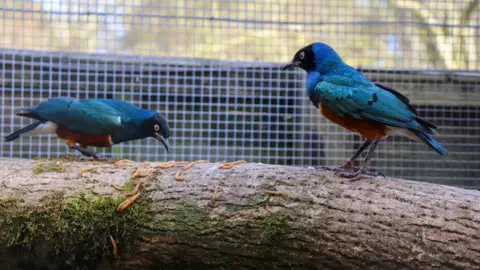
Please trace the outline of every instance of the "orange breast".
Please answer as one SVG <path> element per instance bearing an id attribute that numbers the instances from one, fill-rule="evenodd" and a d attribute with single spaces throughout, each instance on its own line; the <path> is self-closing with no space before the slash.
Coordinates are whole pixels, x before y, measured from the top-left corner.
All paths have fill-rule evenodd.
<path id="1" fill-rule="evenodd" d="M 57 127 L 57 136 L 68 141 L 66 143 L 73 142 L 79 143 L 83 147 L 93 146 L 98 147 L 109 147 L 113 145 L 110 135 L 89 135 L 81 132 L 73 131 L 64 127 Z"/>
<path id="2" fill-rule="evenodd" d="M 387 134 L 387 126 L 382 124 L 367 121 L 363 120 L 359 120 L 349 116 L 343 117 L 336 114 L 325 106 L 322 103 L 320 107 L 322 115 L 331 121 L 345 128 L 355 132 L 364 137 L 370 140 L 376 140 L 384 138 Z"/>

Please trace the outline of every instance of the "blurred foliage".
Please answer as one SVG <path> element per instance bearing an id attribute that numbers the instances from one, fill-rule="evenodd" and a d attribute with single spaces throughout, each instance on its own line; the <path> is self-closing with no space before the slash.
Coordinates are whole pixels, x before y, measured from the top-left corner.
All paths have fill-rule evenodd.
<path id="1" fill-rule="evenodd" d="M 298 48 L 315 41 L 323 41 L 335 47 L 347 62 L 355 66 L 372 67 L 480 69 L 480 30 L 478 26 L 480 19 L 478 0 L 446 1 L 345 0 L 340 2 L 309 0 L 286 1 L 220 0 L 205 1 L 185 0 L 174 1 L 164 0 L 12 0 L 5 1 L 0 13 L 0 47 L 4 48 L 49 51 L 63 51 L 83 53 L 127 54 L 145 56 L 179 57 L 252 61 L 287 62 Z"/>
<path id="2" fill-rule="evenodd" d="M 479 67 L 477 63 L 479 54 L 478 47 L 480 44 L 480 39 L 478 26 L 479 16 L 479 0 L 464 1 L 464 5 L 458 8 L 457 3 L 463 1 L 453 2 L 444 2 L 439 10 L 439 4 L 435 1 L 421 2 L 423 1 L 398 1 L 388 0 L 388 4 L 403 12 L 412 12 L 414 21 L 422 25 L 419 31 L 419 37 L 422 43 L 426 46 L 428 59 L 435 67 L 454 69 L 475 69 Z M 475 15 L 477 23 L 474 22 Z"/>

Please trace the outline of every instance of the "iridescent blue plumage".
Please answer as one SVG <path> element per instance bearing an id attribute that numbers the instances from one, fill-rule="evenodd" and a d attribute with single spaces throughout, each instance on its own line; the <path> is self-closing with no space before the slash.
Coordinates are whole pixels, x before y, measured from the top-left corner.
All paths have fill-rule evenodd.
<path id="1" fill-rule="evenodd" d="M 127 141 L 146 138 L 153 137 L 161 141 L 165 146 L 168 152 L 168 146 L 165 141 L 169 136 L 169 127 L 166 119 L 157 112 L 149 110 L 142 109 L 124 101 L 111 99 L 82 99 L 84 100 L 62 97 L 50 99 L 34 107 L 23 109 L 18 115 L 39 120 L 39 122 L 34 123 L 6 137 L 7 142 L 13 140 L 23 134 L 28 135 L 55 133 L 60 137 L 65 138 L 70 147 L 75 148 L 73 144 L 79 142 L 85 149 L 88 145 L 99 146 L 109 146 Z"/>
<path id="2" fill-rule="evenodd" d="M 367 146 L 373 143 L 371 149 L 375 147 L 379 140 L 389 135 L 400 134 L 416 140 L 421 140 L 442 155 L 447 154 L 447 150 L 431 136 L 435 134 L 436 126 L 419 118 L 415 110 L 409 103 L 409 99 L 393 89 L 373 83 L 361 73 L 343 62 L 339 55 L 329 46 L 323 43 L 313 43 L 299 50 L 295 55 L 293 61 L 284 68 L 296 66 L 307 71 L 306 90 L 310 99 L 315 106 L 322 109 L 322 113 L 329 119 L 346 128 L 354 131 L 367 138 Z M 352 157 L 354 159 L 364 150 L 365 146 Z"/>

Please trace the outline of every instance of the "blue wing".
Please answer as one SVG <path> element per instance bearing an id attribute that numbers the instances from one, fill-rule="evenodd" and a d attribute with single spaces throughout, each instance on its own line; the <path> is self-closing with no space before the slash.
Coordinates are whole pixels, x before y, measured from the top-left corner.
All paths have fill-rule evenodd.
<path id="1" fill-rule="evenodd" d="M 90 135 L 97 135 L 108 134 L 112 132 L 117 128 L 121 127 L 121 113 L 106 104 L 100 100 L 94 99 L 79 100 L 70 98 L 52 98 L 40 104 L 36 107 L 31 109 L 30 110 L 43 119 L 48 120 L 75 131 L 80 131 Z"/>
<path id="2" fill-rule="evenodd" d="M 322 103 L 335 113 L 342 116 L 350 116 L 360 120 L 367 120 L 376 122 L 391 126 L 413 129 L 426 132 L 431 133 L 430 129 L 422 125 L 416 121 L 417 117 L 416 113 L 412 107 L 408 103 L 406 98 L 399 98 L 396 94 L 375 85 L 366 79 L 358 81 L 359 76 L 356 81 L 351 77 L 336 75 L 324 76 L 323 80 L 316 85 L 315 91 Z"/>
<path id="3" fill-rule="evenodd" d="M 116 110 L 120 114 L 122 119 L 122 123 L 132 121 L 134 122 L 139 121 L 152 117 L 157 112 L 150 110 L 142 109 L 137 107 L 130 103 L 121 100 L 109 99 L 96 99 L 95 102 L 100 102 Z"/>

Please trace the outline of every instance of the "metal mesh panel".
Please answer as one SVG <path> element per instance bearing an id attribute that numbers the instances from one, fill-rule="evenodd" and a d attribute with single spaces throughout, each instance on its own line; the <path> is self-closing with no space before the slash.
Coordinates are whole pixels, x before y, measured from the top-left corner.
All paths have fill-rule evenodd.
<path id="1" fill-rule="evenodd" d="M 57 0 L 4 0 L 0 8 L 1 90 L 0 130 L 4 136 L 32 121 L 13 115 L 20 108 L 35 105 L 49 97 L 66 96 L 81 98 L 104 97 L 122 99 L 142 107 L 161 111 L 169 120 L 173 133 L 170 143 L 173 150 L 167 155 L 160 144 L 151 139 L 125 143 L 109 149 L 97 149 L 102 154 L 140 160 L 184 160 L 207 159 L 217 161 L 240 159 L 298 166 L 340 165 L 362 142 L 361 138 L 323 119 L 310 102 L 304 91 L 305 74 L 298 70 L 280 71 L 280 65 L 289 61 L 298 49 L 314 41 L 322 41 L 334 47 L 346 62 L 362 71 L 374 81 L 397 89 L 409 97 L 421 116 L 439 125 L 439 139 L 449 151 L 450 155 L 443 158 L 422 144 L 400 137 L 392 137 L 378 146 L 372 165 L 387 175 L 460 186 L 480 187 L 480 31 L 480 16 L 478 1 L 392 1 L 386 0 L 324 1 L 308 0 L 286 1 L 164 1 L 142 0 L 125 1 Z M 10 143 L 0 142 L 0 154 L 5 157 L 56 157 L 75 153 L 67 148 L 61 140 L 50 136 L 25 137 Z"/>

